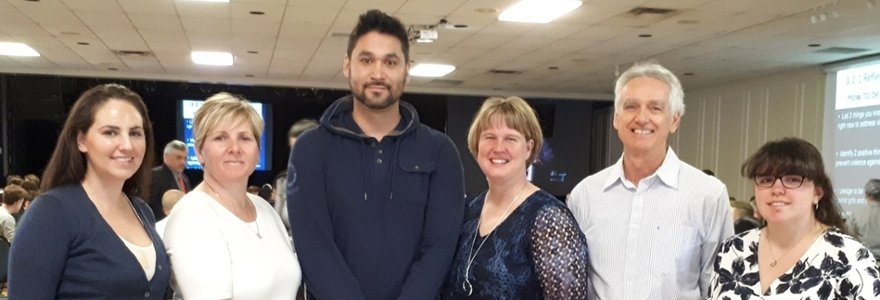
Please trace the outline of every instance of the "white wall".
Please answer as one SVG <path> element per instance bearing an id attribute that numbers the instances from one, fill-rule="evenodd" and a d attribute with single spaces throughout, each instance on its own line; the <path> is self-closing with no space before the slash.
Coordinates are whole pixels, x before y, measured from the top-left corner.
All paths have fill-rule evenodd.
<path id="1" fill-rule="evenodd" d="M 680 124 L 679 131 L 670 138 L 670 143 L 680 158 L 700 169 L 712 169 L 727 186 L 730 195 L 740 200 L 748 200 L 753 194 L 752 183 L 740 175 L 740 167 L 743 161 L 766 141 L 788 136 L 801 137 L 821 149 L 825 87 L 825 74 L 819 66 L 758 77 L 742 81 L 690 90 L 685 85 L 685 96 L 686 112 Z"/>

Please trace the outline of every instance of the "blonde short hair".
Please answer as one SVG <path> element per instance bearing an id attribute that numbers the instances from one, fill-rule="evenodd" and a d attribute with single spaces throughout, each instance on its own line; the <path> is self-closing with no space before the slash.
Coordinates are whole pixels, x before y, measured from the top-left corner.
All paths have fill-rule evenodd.
<path id="1" fill-rule="evenodd" d="M 468 133 L 468 147 L 471 153 L 475 158 L 478 154 L 479 137 L 482 132 L 490 128 L 497 122 L 503 122 L 506 126 L 519 132 L 525 137 L 526 141 L 532 140 L 534 144 L 526 163 L 527 167 L 536 161 L 541 150 L 543 142 L 543 135 L 537 118 L 535 112 L 524 99 L 514 96 L 505 98 L 497 97 L 491 97 L 485 100 L 477 114 L 475 116 Z"/>
<path id="2" fill-rule="evenodd" d="M 246 99 L 225 92 L 221 92 L 210 97 L 204 103 L 195 113 L 193 124 L 193 130 L 195 138 L 195 145 L 201 149 L 205 139 L 212 130 L 222 123 L 233 121 L 236 122 L 243 120 L 249 124 L 259 146 L 264 124 L 259 115 Z"/>

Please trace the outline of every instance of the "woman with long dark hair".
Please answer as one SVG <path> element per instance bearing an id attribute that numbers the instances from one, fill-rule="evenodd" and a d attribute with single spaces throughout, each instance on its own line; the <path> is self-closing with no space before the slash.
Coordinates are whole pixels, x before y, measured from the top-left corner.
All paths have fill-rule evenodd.
<path id="1" fill-rule="evenodd" d="M 153 156 L 153 134 L 146 107 L 139 95 L 119 84 L 103 84 L 85 91 L 74 105 L 63 126 L 56 146 L 43 175 L 42 189 L 47 191 L 35 199 L 22 219 L 10 253 L 9 297 L 15 299 L 163 299 L 170 275 L 170 265 L 165 249 L 154 228 L 155 221 L 149 206 L 140 199 L 146 195 Z"/>

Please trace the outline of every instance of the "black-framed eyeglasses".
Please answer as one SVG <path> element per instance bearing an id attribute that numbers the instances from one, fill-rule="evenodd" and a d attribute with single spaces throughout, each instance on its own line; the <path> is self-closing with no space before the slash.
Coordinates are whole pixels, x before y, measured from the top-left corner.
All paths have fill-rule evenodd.
<path id="1" fill-rule="evenodd" d="M 756 186 L 763 188 L 769 188 L 773 186 L 777 180 L 780 180 L 783 186 L 788 189 L 793 189 L 801 187 L 806 178 L 806 177 L 799 175 L 784 175 L 780 176 L 756 176 L 754 179 Z"/>

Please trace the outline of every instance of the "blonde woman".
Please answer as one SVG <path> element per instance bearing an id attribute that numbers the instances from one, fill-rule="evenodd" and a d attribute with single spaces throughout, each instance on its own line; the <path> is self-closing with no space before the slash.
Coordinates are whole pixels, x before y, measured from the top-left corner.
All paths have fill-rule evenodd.
<path id="1" fill-rule="evenodd" d="M 184 299 L 294 299 L 301 276 L 299 265 L 285 228 L 276 212 L 267 202 L 247 192 L 248 177 L 254 172 L 258 159 L 263 123 L 258 114 L 246 100 L 223 92 L 209 98 L 195 113 L 194 124 L 195 148 L 204 172 L 203 182 L 182 198 L 171 213 L 165 232 L 165 241 L 174 267 L 175 289 Z"/>

